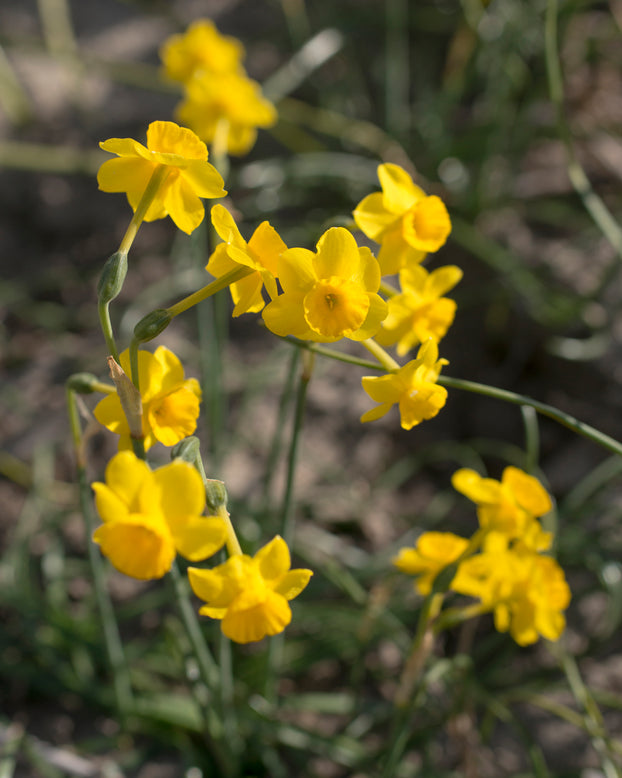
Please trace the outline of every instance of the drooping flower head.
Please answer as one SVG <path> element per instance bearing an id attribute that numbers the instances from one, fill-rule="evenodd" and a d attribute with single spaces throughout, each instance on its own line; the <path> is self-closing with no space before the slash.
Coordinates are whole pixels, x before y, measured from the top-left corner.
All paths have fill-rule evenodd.
<path id="1" fill-rule="evenodd" d="M 387 312 L 387 305 L 377 293 L 380 285 L 380 273 L 378 263 L 368 248 L 359 248 L 350 232 L 344 228 L 336 227 L 328 230 L 319 240 L 316 253 L 300 248 L 289 249 L 282 253 L 278 261 L 278 276 L 284 293 L 271 302 L 262 312 L 267 328 L 279 336 L 292 335 L 300 339 L 321 342 L 334 342 L 344 337 L 358 341 L 365 340 L 376 333 Z"/>
<path id="2" fill-rule="evenodd" d="M 159 187 L 144 217 L 145 222 L 170 216 L 180 230 L 190 234 L 204 219 L 204 207 L 200 198 L 220 198 L 226 195 L 223 179 L 218 172 L 208 161 L 207 146 L 190 130 L 168 121 L 155 121 L 150 124 L 147 133 L 147 147 L 130 138 L 113 138 L 100 143 L 100 148 L 119 157 L 104 162 L 100 168 L 97 176 L 100 189 L 106 192 L 125 192 L 131 207 L 135 211 L 155 171 L 161 166 L 166 168 L 166 175 Z"/>
<path id="3" fill-rule="evenodd" d="M 468 549 L 469 541 L 450 532 L 426 532 L 420 536 L 414 548 L 402 548 L 393 563 L 400 571 L 417 577 L 415 584 L 419 592 L 423 595 L 427 595 L 431 592 L 434 581 L 440 572 L 449 565 L 456 561 Z"/>
<path id="4" fill-rule="evenodd" d="M 402 269 L 399 276 L 402 292 L 388 300 L 389 313 L 375 339 L 383 346 L 390 346 L 397 343 L 397 356 L 403 356 L 417 344 L 431 338 L 438 343 L 445 335 L 454 318 L 457 303 L 442 295 L 456 285 L 462 277 L 462 270 L 455 266 L 446 266 L 429 273 L 420 265 L 412 265 Z"/>
<path id="5" fill-rule="evenodd" d="M 185 379 L 183 366 L 175 354 L 164 346 L 159 346 L 153 354 L 145 350 L 138 351 L 138 363 L 139 383 L 143 409 L 142 421 L 145 451 L 158 442 L 171 447 L 195 431 L 199 414 L 201 391 L 198 381 L 193 378 Z M 131 448 L 130 429 L 117 393 L 106 396 L 94 409 L 95 418 L 104 426 L 120 436 L 119 449 Z M 120 364 L 127 375 L 131 375 L 129 349 L 120 354 Z"/>
<path id="6" fill-rule="evenodd" d="M 265 286 L 272 301 L 277 297 L 276 275 L 278 258 L 288 248 L 275 230 L 267 221 L 261 223 L 247 243 L 242 237 L 232 216 L 222 205 L 217 205 L 212 208 L 211 215 L 213 226 L 223 242 L 216 247 L 205 269 L 218 279 L 241 265 L 252 269 L 254 272 L 229 286 L 235 306 L 233 313 L 234 318 L 246 312 L 259 312 L 265 305 L 261 290 Z"/>
<path id="7" fill-rule="evenodd" d="M 282 632 L 291 620 L 292 614 L 288 601 L 297 596 L 306 586 L 312 574 L 311 570 L 303 569 L 290 570 L 290 555 L 286 542 L 278 536 L 251 557 L 245 554 L 232 555 L 225 563 L 210 569 L 188 568 L 190 584 L 195 594 L 206 603 L 199 611 L 202 615 L 221 620 L 222 633 L 237 643 L 246 643 L 260 640 L 267 635 L 274 635 Z"/>
<path id="8" fill-rule="evenodd" d="M 570 602 L 570 591 L 562 570 L 554 559 L 532 552 L 512 548 L 505 551 L 487 551 L 462 561 L 451 587 L 456 592 L 481 599 L 482 611 L 493 611 L 496 629 L 503 632 L 508 631 L 519 645 L 526 645 L 536 642 L 540 636 L 554 641 L 559 638 L 565 627 L 564 611 Z"/>
<path id="9" fill-rule="evenodd" d="M 518 468 L 511 466 L 504 469 L 501 481 L 483 477 L 473 470 L 466 468 L 456 471 L 451 479 L 454 488 L 476 504 L 478 517 L 481 528 L 502 533 L 512 539 L 528 539 L 530 531 L 534 536 L 534 542 L 539 542 L 539 525 L 532 527 L 534 521 L 550 511 L 552 507 L 551 498 L 538 480 Z"/>
<path id="10" fill-rule="evenodd" d="M 177 107 L 175 115 L 178 120 L 193 129 L 199 137 L 207 143 L 213 143 L 224 127 L 227 152 L 233 155 L 242 155 L 247 153 L 255 143 L 258 127 L 263 128 L 272 126 L 277 121 L 277 114 L 273 104 L 262 95 L 260 85 L 244 74 L 229 72 L 215 76 L 205 73 L 198 73 L 186 85 L 185 100 Z"/>
<path id="11" fill-rule="evenodd" d="M 177 34 L 170 37 L 161 48 L 160 54 L 167 77 L 175 81 L 186 83 L 198 73 L 221 74 L 240 71 L 244 52 L 243 44 L 235 38 L 221 35 L 209 19 L 199 19 L 192 23 L 184 34 Z"/>
<path id="12" fill-rule="evenodd" d="M 445 242 L 451 230 L 450 219 L 442 199 L 434 195 L 428 196 L 416 185 L 406 171 L 398 165 L 387 163 L 379 166 L 377 171 L 383 191 L 370 194 L 359 203 L 353 213 L 356 224 L 366 236 L 381 244 L 378 259 L 383 275 L 393 274 L 408 264 L 420 262 L 428 253 L 437 251 Z"/>
<path id="13" fill-rule="evenodd" d="M 438 346 L 431 338 L 420 347 L 416 359 L 409 362 L 396 372 L 383 376 L 362 377 L 362 386 L 371 399 L 381 404 L 365 413 L 361 418 L 362 423 L 380 418 L 386 414 L 395 403 L 399 405 L 402 428 L 408 430 L 423 421 L 434 417 L 446 403 L 447 390 L 436 383 L 443 365 L 448 364 L 447 359 L 438 359 Z"/>
<path id="14" fill-rule="evenodd" d="M 154 471 L 130 451 L 122 451 L 113 457 L 106 468 L 105 481 L 92 483 L 97 510 L 104 524 L 94 531 L 93 539 L 116 569 L 133 578 L 144 580 L 160 578 L 169 571 L 177 553 L 194 562 L 201 561 L 215 554 L 225 544 L 226 528 L 222 518 L 202 516 L 205 506 L 205 489 L 199 473 L 187 462 L 178 459 Z"/>

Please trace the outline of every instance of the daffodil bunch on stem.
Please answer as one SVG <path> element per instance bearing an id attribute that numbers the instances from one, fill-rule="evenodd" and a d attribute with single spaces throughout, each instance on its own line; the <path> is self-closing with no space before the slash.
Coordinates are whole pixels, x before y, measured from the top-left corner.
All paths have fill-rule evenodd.
<path id="1" fill-rule="evenodd" d="M 203 19 L 194 22 L 185 33 L 171 36 L 162 47 L 160 52 L 166 78 L 181 83 L 185 97 L 176 110 L 176 119 L 191 128 L 206 142 L 220 147 L 230 155 L 245 155 L 255 143 L 258 128 L 270 127 L 277 121 L 276 109 L 262 94 L 260 85 L 247 76 L 242 64 L 244 49 L 240 42 L 233 38 L 221 35 L 211 21 Z"/>
<path id="2" fill-rule="evenodd" d="M 552 557 L 545 553 L 551 549 L 553 534 L 543 530 L 539 520 L 552 509 L 552 502 L 547 492 L 536 478 L 515 467 L 506 467 L 500 481 L 483 477 L 468 468 L 457 471 L 452 478 L 453 486 L 476 503 L 480 527 L 470 540 L 448 532 L 427 532 L 420 536 L 414 548 L 403 548 L 393 562 L 400 571 L 416 577 L 415 586 L 422 595 L 451 592 L 477 599 L 480 603 L 458 606 L 438 616 L 438 628 L 487 612 L 493 612 L 496 630 L 509 633 L 519 645 L 528 645 L 543 637 L 553 641 L 559 639 L 565 627 L 564 611 L 570 602 L 570 592 L 563 571 Z"/>

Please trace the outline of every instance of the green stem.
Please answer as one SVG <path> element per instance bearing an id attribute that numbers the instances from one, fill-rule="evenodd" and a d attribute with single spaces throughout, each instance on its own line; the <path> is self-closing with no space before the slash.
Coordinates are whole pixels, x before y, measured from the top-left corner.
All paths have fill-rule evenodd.
<path id="1" fill-rule="evenodd" d="M 154 170 L 122 240 L 118 248 L 118 252 L 128 254 L 133 243 L 139 228 L 143 221 L 147 212 L 157 193 L 161 185 L 170 172 L 170 166 L 158 165 Z"/>
<path id="2" fill-rule="evenodd" d="M 119 354 L 114 337 L 112 325 L 110 317 L 109 308 L 110 302 L 100 302 L 98 304 L 98 311 L 100 324 L 107 346 L 109 354 L 118 362 L 119 360 Z"/>
<path id="3" fill-rule="evenodd" d="M 400 365 L 390 356 L 386 350 L 371 338 L 362 341 L 362 345 L 373 355 L 384 368 L 390 372 L 395 371 L 400 369 Z"/>
<path id="4" fill-rule="evenodd" d="M 556 421 L 566 427 L 617 454 L 622 455 L 622 443 L 554 407 L 520 394 L 490 386 L 460 379 L 450 378 L 446 376 L 439 376 L 438 383 L 448 388 L 463 390 L 490 397 L 517 405 L 531 406 L 535 411 Z"/>
<path id="5" fill-rule="evenodd" d="M 166 309 L 167 315 L 174 317 L 182 313 L 237 281 L 256 271 L 245 266 L 239 266 L 239 267 L 222 276 L 199 290 Z"/>
<path id="6" fill-rule="evenodd" d="M 311 352 L 306 352 L 298 386 L 292 432 L 289 448 L 285 489 L 281 513 L 282 519 L 282 536 L 288 546 L 291 547 L 295 528 L 293 505 L 294 483 L 300 435 L 303 423 L 307 392 L 314 365 L 315 355 Z M 266 698 L 274 703 L 277 697 L 277 679 L 282 661 L 284 640 L 284 634 L 280 633 L 274 637 L 270 643 L 268 656 L 266 686 Z"/>
<path id="7" fill-rule="evenodd" d="M 398 290 L 391 285 L 386 282 L 381 282 L 379 290 L 387 297 L 390 298 L 399 294 L 399 290 Z"/>
<path id="8" fill-rule="evenodd" d="M 525 432 L 525 448 L 526 454 L 525 471 L 528 473 L 534 473 L 538 465 L 540 441 L 539 428 L 537 414 L 534 408 L 526 405 L 521 405 L 521 411 Z"/>
<path id="9" fill-rule="evenodd" d="M 102 625 L 108 661 L 113 680 L 113 686 L 117 708 L 121 717 L 125 719 L 131 709 L 133 698 L 129 669 L 127 665 L 113 607 L 106 586 L 102 558 L 95 544 L 91 539 L 95 526 L 91 489 L 87 479 L 81 429 L 75 393 L 68 389 L 66 396 L 72 437 L 76 454 L 76 463 L 80 504 L 86 527 L 88 538 L 88 554 L 93 577 L 96 599 Z"/>

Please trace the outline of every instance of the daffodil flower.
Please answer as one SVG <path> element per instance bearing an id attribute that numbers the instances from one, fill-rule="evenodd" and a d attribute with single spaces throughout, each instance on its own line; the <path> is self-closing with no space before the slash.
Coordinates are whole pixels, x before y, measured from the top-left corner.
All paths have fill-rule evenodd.
<path id="1" fill-rule="evenodd" d="M 527 645 L 536 642 L 540 636 L 555 641 L 560 637 L 565 627 L 564 611 L 570 602 L 571 594 L 563 572 L 555 560 L 549 557 L 523 551 L 514 548 L 504 551 L 488 551 L 469 558 L 462 562 L 452 583 L 452 589 L 459 593 L 481 599 L 481 612 L 493 611 L 496 630 L 503 632 L 508 631 L 519 645 Z"/>
<path id="2" fill-rule="evenodd" d="M 427 253 L 438 251 L 445 242 L 451 230 L 450 219 L 442 199 L 434 195 L 428 196 L 416 185 L 406 171 L 398 165 L 387 163 L 379 166 L 377 171 L 383 191 L 370 194 L 361 201 L 353 212 L 354 220 L 361 231 L 368 237 L 381 244 L 378 259 L 383 275 L 394 274 L 408 264 L 421 262 Z"/>
<path id="3" fill-rule="evenodd" d="M 146 222 L 170 216 L 180 230 L 190 234 L 204 219 L 204 207 L 200 198 L 220 198 L 226 195 L 221 175 L 208 161 L 207 146 L 190 130 L 168 121 L 155 121 L 150 124 L 147 133 L 147 147 L 130 138 L 113 138 L 100 143 L 100 148 L 115 155 L 119 158 L 109 160 L 100 167 L 97 178 L 100 189 L 106 192 L 125 192 L 131 207 L 135 212 L 154 173 L 164 167 L 164 176 L 144 216 Z"/>
<path id="4" fill-rule="evenodd" d="M 424 596 L 430 594 L 435 579 L 442 570 L 457 560 L 468 548 L 469 541 L 450 532 L 426 532 L 419 537 L 414 548 L 402 548 L 397 557 L 393 559 L 393 563 L 400 571 L 417 577 L 415 584 L 419 592 Z"/>
<path id="5" fill-rule="evenodd" d="M 516 467 L 511 466 L 504 469 L 501 480 L 481 477 L 476 471 L 466 468 L 456 471 L 452 478 L 452 484 L 456 490 L 460 492 L 477 505 L 477 513 L 480 525 L 483 529 L 500 532 L 512 539 L 522 539 L 530 545 L 544 543 L 538 531 L 539 524 L 533 528 L 533 521 L 549 512 L 552 507 L 551 498 L 537 479 Z"/>
<path id="6" fill-rule="evenodd" d="M 362 377 L 363 388 L 372 399 L 381 404 L 365 413 L 361 418 L 362 423 L 375 420 L 385 415 L 395 403 L 399 405 L 402 428 L 408 430 L 423 421 L 434 417 L 446 403 L 447 390 L 436 383 L 443 365 L 448 364 L 447 359 L 438 359 L 438 346 L 431 338 L 421 346 L 416 359 L 409 362 L 394 373 L 378 377 Z"/>
<path id="7" fill-rule="evenodd" d="M 154 471 L 130 451 L 122 451 L 113 457 L 106 468 L 105 483 L 93 482 L 96 506 L 103 523 L 94 533 L 93 539 L 115 568 L 126 575 L 141 580 L 159 579 L 169 571 L 177 553 L 194 562 L 201 561 L 215 554 L 225 544 L 226 532 L 225 522 L 220 518 L 202 516 L 205 506 L 205 491 L 202 479 L 196 470 L 185 461 L 177 460 Z"/>
<path id="8" fill-rule="evenodd" d="M 456 302 L 442 295 L 456 285 L 462 277 L 462 270 L 455 266 L 440 267 L 429 274 L 420 264 L 402 268 L 399 277 L 402 292 L 390 298 L 388 302 L 388 314 L 375 338 L 380 345 L 387 346 L 397 344 L 397 354 L 402 357 L 417 344 L 431 338 L 438 343 L 445 335 L 453 321 L 456 309 Z"/>
<path id="9" fill-rule="evenodd" d="M 138 351 L 138 371 L 143 410 L 142 421 L 145 451 L 158 442 L 171 447 L 195 431 L 199 412 L 201 392 L 197 379 L 185 379 L 183 366 L 175 354 L 161 345 L 154 353 L 143 350 Z M 95 418 L 104 426 L 120 436 L 119 449 L 127 449 L 131 447 L 129 426 L 116 392 L 102 399 L 94 409 Z M 120 354 L 120 364 L 126 374 L 130 376 L 130 364 L 129 349 Z"/>
<path id="10" fill-rule="evenodd" d="M 265 304 L 261 290 L 265 286 L 271 299 L 275 299 L 278 293 L 276 281 L 278 257 L 288 248 L 275 230 L 267 221 L 262 222 L 247 242 L 243 239 L 231 214 L 221 205 L 216 205 L 212 208 L 211 215 L 213 226 L 223 242 L 217 246 L 205 269 L 218 279 L 241 265 L 250 268 L 253 272 L 241 280 L 230 285 L 231 294 L 235 305 L 233 314 L 234 318 L 246 312 L 260 312 Z"/>
<path id="11" fill-rule="evenodd" d="M 300 339 L 321 342 L 334 342 L 344 337 L 357 341 L 366 340 L 377 332 L 387 312 L 387 305 L 377 293 L 380 285 L 380 273 L 378 263 L 368 248 L 359 248 L 350 232 L 344 228 L 330 228 L 319 240 L 316 253 L 300 248 L 289 249 L 281 254 L 278 263 L 278 277 L 284 292 L 265 308 L 262 315 L 268 329 L 279 336 L 292 335 Z"/>
<path id="12" fill-rule="evenodd" d="M 236 38 L 221 35 L 211 21 L 206 19 L 199 19 L 191 24 L 184 34 L 173 35 L 162 46 L 160 53 L 166 76 L 171 80 L 186 83 L 197 73 L 220 74 L 239 71 L 244 53 L 243 45 Z"/>
<path id="13" fill-rule="evenodd" d="M 226 137 L 226 149 L 230 155 L 245 155 L 255 143 L 258 127 L 270 127 L 276 122 L 277 114 L 273 105 L 261 93 L 260 85 L 243 74 L 229 72 L 215 77 L 207 73 L 197 73 L 186 85 L 185 99 L 176 110 L 175 116 L 179 121 L 193 129 L 201 139 L 208 143 L 213 143 L 224 126 Z"/>
<path id="14" fill-rule="evenodd" d="M 245 554 L 235 554 L 224 563 L 212 569 L 189 568 L 188 573 L 191 586 L 195 594 L 207 604 L 200 608 L 200 614 L 221 620 L 222 632 L 234 642 L 247 643 L 260 640 L 267 635 L 274 635 L 282 632 L 290 622 L 292 617 L 289 601 L 297 596 L 308 584 L 312 571 L 305 569 L 290 569 L 291 564 L 289 550 L 284 540 L 278 536 L 251 557 Z"/>

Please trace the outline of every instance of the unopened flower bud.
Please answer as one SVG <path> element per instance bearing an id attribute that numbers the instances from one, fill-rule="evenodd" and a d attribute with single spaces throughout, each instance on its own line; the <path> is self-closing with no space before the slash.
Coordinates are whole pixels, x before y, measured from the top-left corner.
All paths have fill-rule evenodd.
<path id="1" fill-rule="evenodd" d="M 94 375 L 86 372 L 82 372 L 71 375 L 66 383 L 68 389 L 80 394 L 88 394 L 92 393 L 96 390 L 95 387 L 99 382 L 98 378 Z"/>
<path id="2" fill-rule="evenodd" d="M 171 453 L 171 459 L 175 459 L 179 458 L 189 463 L 194 465 L 200 455 L 200 440 L 195 436 L 190 436 L 183 439 L 172 448 Z"/>
<path id="3" fill-rule="evenodd" d="M 126 276 L 128 267 L 127 253 L 117 252 L 109 258 L 105 264 L 97 286 L 98 299 L 100 303 L 106 304 L 113 300 L 120 292 Z"/>
<path id="4" fill-rule="evenodd" d="M 163 331 L 173 319 L 166 309 L 156 309 L 139 321 L 134 330 L 134 337 L 140 343 L 146 342 L 153 339 Z"/>
<path id="5" fill-rule="evenodd" d="M 228 498 L 227 491 L 224 483 L 221 481 L 213 479 L 208 479 L 205 481 L 206 499 L 207 507 L 210 514 L 218 514 L 218 509 L 222 506 L 226 506 Z"/>

